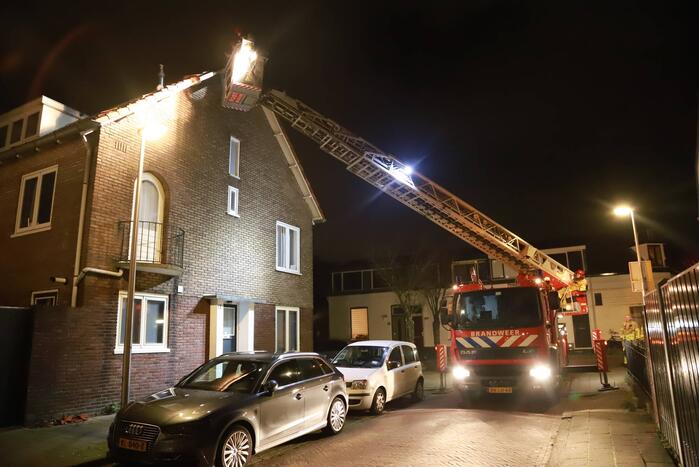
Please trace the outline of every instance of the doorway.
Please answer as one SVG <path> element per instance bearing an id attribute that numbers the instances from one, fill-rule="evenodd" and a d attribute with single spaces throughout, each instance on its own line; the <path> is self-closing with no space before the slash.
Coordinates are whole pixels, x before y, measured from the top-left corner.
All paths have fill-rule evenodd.
<path id="1" fill-rule="evenodd" d="M 223 345 L 223 353 L 237 351 L 236 331 L 238 319 L 237 306 L 238 305 L 226 304 L 223 307 L 223 331 L 222 335 Z"/>
<path id="2" fill-rule="evenodd" d="M 589 316 L 588 314 L 572 315 L 575 344 L 575 348 L 590 348 L 592 345 L 590 329 Z"/>
<path id="3" fill-rule="evenodd" d="M 391 306 L 391 315 L 392 339 L 395 340 L 412 342 L 420 348 L 424 345 L 423 329 L 422 310 L 420 306 L 415 306 L 411 315 L 410 319 L 406 319 L 404 310 L 398 305 Z M 413 329 L 407 329 L 409 322 Z"/>

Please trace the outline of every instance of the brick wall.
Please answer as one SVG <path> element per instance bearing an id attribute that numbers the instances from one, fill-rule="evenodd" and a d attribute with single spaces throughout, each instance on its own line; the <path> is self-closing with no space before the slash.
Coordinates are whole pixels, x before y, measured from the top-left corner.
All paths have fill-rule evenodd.
<path id="1" fill-rule="evenodd" d="M 204 98 L 194 99 L 187 93 L 174 97 L 174 116 L 163 139 L 146 144 L 145 170 L 158 177 L 165 191 L 164 222 L 185 230 L 184 271 L 181 277 L 139 273 L 137 284 L 138 291 L 167 294 L 169 301 L 168 353 L 133 354 L 132 393 L 137 398 L 171 385 L 207 358 L 208 302 L 202 299 L 203 295 L 243 296 L 258 302 L 301 307 L 301 349 L 312 350 L 312 218 L 261 108 L 242 113 L 220 107 L 221 80 L 217 76 L 198 86 L 206 89 Z M 121 355 L 115 355 L 118 292 L 127 288 L 128 270 L 121 279 L 88 274 L 80 285 L 78 308 L 57 307 L 38 311 L 35 323 L 27 404 L 27 422 L 79 412 L 97 413 L 120 397 Z M 2 284 L 0 304 L 28 304 L 27 283 L 51 274 L 71 278 L 84 150 L 80 141 L 28 157 L 26 165 L 12 164 L 0 168 L 0 206 L 15 212 L 21 174 L 59 162 L 54 218 L 56 230 L 7 241 L 15 221 L 9 226 L 5 215 L 0 222 L 0 248 L 14 252 L 3 260 L 13 273 L 13 280 Z M 134 116 L 100 129 L 88 205 L 82 266 L 114 270 L 121 243 L 117 222 L 130 219 L 140 140 Z M 276 220 L 301 228 L 301 275 L 289 274 L 275 270 Z M 274 305 L 255 305 L 255 347 L 274 349 Z M 240 179 L 228 176 L 228 147 L 231 134 L 241 141 Z M 240 189 L 239 219 L 226 214 L 228 184 Z M 68 303 L 71 281 L 60 294 L 62 306 Z M 178 284 L 184 288 L 184 293 L 176 293 Z M 62 248 L 50 250 L 57 242 Z"/>
<path id="2" fill-rule="evenodd" d="M 58 289 L 58 303 L 66 305 L 70 302 L 70 282 L 62 286 L 49 281 L 51 276 L 72 278 L 84 165 L 86 150 L 80 138 L 75 137 L 60 144 L 49 143 L 39 153 L 26 155 L 15 161 L 0 166 L 0 269 L 3 273 L 0 282 L 0 305 L 15 306 L 29 306 L 32 291 Z M 58 165 L 53 209 L 50 230 L 14 237 L 21 179 L 23 175 L 52 166 Z"/>

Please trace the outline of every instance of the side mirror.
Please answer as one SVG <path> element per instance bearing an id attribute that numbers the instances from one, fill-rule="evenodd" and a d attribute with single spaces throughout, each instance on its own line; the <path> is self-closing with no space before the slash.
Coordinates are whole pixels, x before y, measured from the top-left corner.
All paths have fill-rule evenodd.
<path id="1" fill-rule="evenodd" d="M 401 364 L 397 361 L 388 361 L 387 363 L 387 367 L 389 371 L 398 368 L 400 365 Z"/>
<path id="2" fill-rule="evenodd" d="M 272 379 L 267 381 L 264 387 L 268 395 L 272 395 L 278 388 L 278 383 L 277 381 Z"/>

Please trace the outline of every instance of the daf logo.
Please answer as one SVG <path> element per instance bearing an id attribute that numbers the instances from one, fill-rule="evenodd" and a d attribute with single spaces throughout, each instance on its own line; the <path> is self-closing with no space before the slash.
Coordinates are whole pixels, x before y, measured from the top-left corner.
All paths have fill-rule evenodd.
<path id="1" fill-rule="evenodd" d="M 143 425 L 131 423 L 126 426 L 125 430 L 124 430 L 126 434 L 137 436 L 141 435 L 143 432 Z"/>

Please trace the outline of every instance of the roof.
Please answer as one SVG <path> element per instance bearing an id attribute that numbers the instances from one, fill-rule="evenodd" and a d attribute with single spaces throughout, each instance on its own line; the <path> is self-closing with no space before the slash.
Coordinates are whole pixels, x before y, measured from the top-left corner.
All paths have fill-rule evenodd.
<path id="1" fill-rule="evenodd" d="M 402 345 L 415 346 L 415 344 L 406 341 L 388 340 L 369 340 L 365 341 L 359 341 L 349 344 L 349 346 L 357 346 L 362 345 L 366 346 L 387 347 L 395 345 Z"/>

